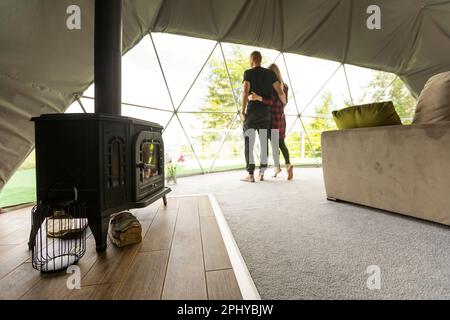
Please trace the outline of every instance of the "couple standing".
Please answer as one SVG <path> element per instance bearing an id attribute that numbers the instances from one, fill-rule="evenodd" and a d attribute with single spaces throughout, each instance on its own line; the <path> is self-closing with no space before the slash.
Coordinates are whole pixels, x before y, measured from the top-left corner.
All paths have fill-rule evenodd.
<path id="1" fill-rule="evenodd" d="M 257 132 L 261 146 L 260 161 L 259 180 L 263 182 L 268 160 L 268 140 L 270 140 L 272 148 L 272 152 L 274 160 L 274 178 L 281 172 L 278 149 L 280 149 L 285 160 L 288 176 L 288 180 L 292 180 L 293 176 L 293 167 L 290 163 L 288 150 L 284 140 L 285 136 L 286 124 L 284 112 L 284 107 L 287 102 L 287 97 L 288 87 L 283 81 L 278 66 L 273 64 L 266 68 L 261 67 L 262 57 L 260 52 L 255 51 L 250 54 L 250 62 L 251 68 L 244 72 L 242 100 L 242 114 L 244 120 L 245 153 L 246 165 L 248 175 L 240 180 L 248 182 L 255 182 L 254 172 L 255 170 L 255 163 L 253 153 L 254 146 Z"/>

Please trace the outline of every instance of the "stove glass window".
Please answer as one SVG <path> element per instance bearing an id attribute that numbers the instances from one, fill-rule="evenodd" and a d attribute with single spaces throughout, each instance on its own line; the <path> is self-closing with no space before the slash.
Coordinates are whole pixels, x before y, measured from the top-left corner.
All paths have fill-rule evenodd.
<path id="1" fill-rule="evenodd" d="M 159 144 L 150 142 L 144 142 L 142 145 L 142 156 L 141 177 L 141 181 L 145 182 L 147 180 L 158 175 L 159 175 Z"/>

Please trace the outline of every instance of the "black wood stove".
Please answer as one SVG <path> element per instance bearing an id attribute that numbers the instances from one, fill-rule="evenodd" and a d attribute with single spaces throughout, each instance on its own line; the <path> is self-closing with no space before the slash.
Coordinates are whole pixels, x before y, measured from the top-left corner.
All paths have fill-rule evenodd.
<path id="1" fill-rule="evenodd" d="M 37 202 L 52 201 L 56 199 L 73 198 L 74 186 L 78 193 L 78 199 L 85 203 L 88 222 L 96 241 L 97 252 L 105 252 L 110 215 L 125 209 L 144 207 L 161 198 L 166 206 L 166 194 L 171 190 L 164 185 L 164 145 L 162 137 L 162 128 L 159 124 L 121 116 L 121 52 L 122 37 L 121 0 L 95 0 L 95 52 L 94 56 L 95 92 L 95 114 L 45 114 L 31 119 L 35 122 L 36 164 L 37 182 Z"/>

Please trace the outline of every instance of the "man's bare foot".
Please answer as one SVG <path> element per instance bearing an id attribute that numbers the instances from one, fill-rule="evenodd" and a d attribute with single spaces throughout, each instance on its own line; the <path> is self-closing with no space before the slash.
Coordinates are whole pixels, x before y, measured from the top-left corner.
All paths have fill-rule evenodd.
<path id="1" fill-rule="evenodd" d="M 277 166 L 274 168 L 274 172 L 273 177 L 276 178 L 279 173 L 281 173 L 282 170 L 281 169 L 279 166 Z"/>
<path id="2" fill-rule="evenodd" d="M 240 179 L 240 181 L 249 182 L 255 182 L 255 180 L 254 175 L 248 174 L 250 175 L 248 175 L 245 177 Z"/>

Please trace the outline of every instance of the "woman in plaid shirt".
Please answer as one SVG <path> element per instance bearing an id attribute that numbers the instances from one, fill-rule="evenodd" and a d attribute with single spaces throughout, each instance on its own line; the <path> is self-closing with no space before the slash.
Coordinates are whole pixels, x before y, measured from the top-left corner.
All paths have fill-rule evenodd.
<path id="1" fill-rule="evenodd" d="M 286 168 L 288 175 L 288 180 L 293 180 L 293 166 L 290 164 L 289 151 L 286 145 L 285 141 L 286 123 L 284 111 L 285 106 L 279 98 L 278 95 L 274 89 L 272 89 L 270 98 L 266 99 L 252 92 L 249 97 L 249 100 L 258 100 L 271 107 L 271 130 L 277 129 L 279 134 L 278 146 L 282 153 L 285 160 Z M 279 157 L 279 153 L 276 142 L 271 138 L 271 134 L 268 135 L 271 140 L 273 159 L 274 157 L 274 168 L 275 166 L 274 177 L 276 177 L 281 171 Z M 288 86 L 284 83 L 279 69 L 276 64 L 272 64 L 267 68 L 273 71 L 282 85 L 287 99 L 288 95 Z"/>

